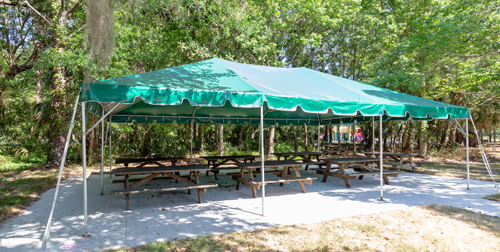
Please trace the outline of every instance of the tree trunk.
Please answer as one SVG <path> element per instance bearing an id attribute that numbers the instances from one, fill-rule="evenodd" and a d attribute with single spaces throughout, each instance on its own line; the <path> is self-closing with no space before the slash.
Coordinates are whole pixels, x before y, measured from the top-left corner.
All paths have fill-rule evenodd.
<path id="1" fill-rule="evenodd" d="M 35 103 L 38 104 L 42 102 L 42 85 L 41 76 L 41 72 L 42 71 L 38 70 L 36 72 L 36 86 L 35 99 Z"/>
<path id="2" fill-rule="evenodd" d="M 456 138 L 455 136 L 457 131 L 455 127 L 450 131 L 450 134 L 448 139 L 447 148 L 452 149 L 454 147 L 455 143 L 455 138 Z"/>
<path id="3" fill-rule="evenodd" d="M 145 131 L 143 144 L 142 149 L 142 156 L 145 157 L 149 155 L 150 136 L 150 128 L 151 128 L 149 124 L 145 124 L 144 127 Z"/>
<path id="4" fill-rule="evenodd" d="M 65 90 L 66 86 L 65 69 L 64 67 L 57 67 L 53 70 L 52 89 L 51 118 L 50 128 L 50 133 L 48 145 L 47 163 L 56 166 L 60 166 L 63 161 L 62 159 L 66 138 L 68 121 L 67 123 L 66 106 L 66 95 Z M 65 48 L 60 48 L 59 53 L 63 53 Z"/>
<path id="5" fill-rule="evenodd" d="M 243 142 L 243 141 L 244 125 L 245 127 L 244 123 L 242 126 L 241 124 L 240 135 L 239 133 L 238 147 L 238 151 L 241 151 L 242 150 Z"/>
<path id="6" fill-rule="evenodd" d="M 275 127 L 276 127 L 275 125 L 271 125 L 269 128 L 268 148 L 267 157 L 268 159 L 272 157 L 272 153 L 274 153 L 274 141 Z"/>
<path id="7" fill-rule="evenodd" d="M 305 152 L 309 151 L 308 150 L 308 145 L 307 130 L 307 126 L 305 123 L 303 127 L 304 136 L 305 148 Z"/>
<path id="8" fill-rule="evenodd" d="M 419 122 L 418 123 L 419 131 L 418 135 L 419 147 L 419 154 L 423 156 L 426 151 L 426 149 L 424 145 L 423 126 L 423 122 L 421 121 Z"/>
<path id="9" fill-rule="evenodd" d="M 442 131 L 441 138 L 439 144 L 439 151 L 441 151 L 445 148 L 446 138 L 449 128 L 449 124 L 445 124 L 444 128 L 443 129 L 443 133 Z"/>
<path id="10" fill-rule="evenodd" d="M 493 140 L 496 144 L 496 128 L 494 128 L 493 131 Z"/>
<path id="11" fill-rule="evenodd" d="M 224 152 L 224 142 L 223 137 L 224 139 L 223 125 L 221 125 L 223 124 L 219 125 L 219 156 L 223 156 Z"/>
<path id="12" fill-rule="evenodd" d="M 293 130 L 293 138 L 294 148 L 295 152 L 298 152 L 298 144 L 296 131 L 296 127 L 294 126 L 292 126 Z"/>
<path id="13" fill-rule="evenodd" d="M 204 124 L 201 125 L 200 140 L 200 151 L 203 151 L 204 139 Z"/>
<path id="14" fill-rule="evenodd" d="M 488 129 L 488 135 L 489 143 L 491 143 L 492 142 L 491 129 Z"/>

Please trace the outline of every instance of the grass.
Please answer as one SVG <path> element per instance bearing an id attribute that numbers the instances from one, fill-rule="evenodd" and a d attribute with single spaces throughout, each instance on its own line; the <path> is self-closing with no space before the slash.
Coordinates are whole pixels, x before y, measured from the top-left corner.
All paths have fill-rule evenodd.
<path id="1" fill-rule="evenodd" d="M 495 194 L 484 197 L 486 199 L 494 201 L 500 202 L 500 192 L 499 194 Z"/>
<path id="2" fill-rule="evenodd" d="M 22 160 L 22 159 L 10 156 L 0 156 L 1 161 L 2 160 L 6 162 L 0 162 L 0 181 L 5 181 L 10 177 L 18 174 L 26 170 L 30 170 L 40 165 L 45 161 L 44 158 L 38 157 L 33 157 L 28 160 Z"/>
<path id="3" fill-rule="evenodd" d="M 425 162 L 422 166 L 417 168 L 417 172 L 425 174 L 434 175 L 454 177 L 466 178 L 466 163 L 456 163 L 434 162 Z M 491 178 L 485 167 L 483 163 L 477 162 L 470 162 L 469 170 L 471 179 L 491 181 Z M 495 181 L 500 181 L 500 162 L 490 162 L 490 166 L 492 170 Z"/>
<path id="4" fill-rule="evenodd" d="M 17 161 L 8 164 L 8 166 L 2 166 L 0 176 L 2 179 L 0 183 L 0 222 L 22 213 L 27 206 L 33 201 L 38 199 L 39 195 L 51 188 L 56 186 L 58 174 L 58 169 L 46 169 L 35 164 L 37 163 L 25 163 Z M 73 166 L 64 168 L 63 179 L 73 175 L 81 175 L 82 171 L 82 166 Z M 89 173 L 99 171 L 100 166 L 90 166 L 88 169 Z M 13 171 L 21 171 L 16 174 Z"/>
<path id="5" fill-rule="evenodd" d="M 104 250 L 120 252 L 131 251 L 135 252 L 144 251 L 306 251 L 479 251 L 497 251 L 500 246 L 500 222 L 499 218 L 451 207 L 439 205 L 432 205 L 420 207 L 414 207 L 404 210 L 348 217 L 317 223 L 288 226 L 280 226 L 269 229 L 220 235 L 204 236 L 192 239 L 172 240 L 165 242 L 158 242 L 134 248 L 126 248 L 115 250 Z"/>

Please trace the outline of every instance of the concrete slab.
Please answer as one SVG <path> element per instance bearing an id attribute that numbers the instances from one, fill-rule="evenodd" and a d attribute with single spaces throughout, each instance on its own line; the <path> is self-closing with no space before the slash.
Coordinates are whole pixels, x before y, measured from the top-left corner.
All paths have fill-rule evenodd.
<path id="1" fill-rule="evenodd" d="M 351 180 L 352 188 L 345 188 L 343 180 L 330 177 L 326 183 L 320 183 L 321 176 L 311 171 L 302 171 L 302 176 L 311 176 L 319 178 L 310 185 L 306 185 L 307 194 L 302 193 L 297 183 L 286 184 L 282 188 L 277 184 L 266 185 L 266 200 L 265 217 L 261 217 L 262 198 L 252 199 L 250 187 L 243 185 L 239 191 L 235 190 L 235 182 L 228 176 L 220 175 L 221 180 L 215 181 L 213 175 L 206 177 L 201 175 L 201 182 L 217 182 L 221 187 L 207 189 L 207 194 L 202 194 L 203 204 L 198 204 L 195 190 L 190 196 L 184 191 L 163 193 L 135 194 L 130 196 L 130 211 L 125 211 L 124 195 L 109 195 L 109 190 L 122 188 L 121 184 L 112 184 L 108 174 L 104 176 L 105 196 L 100 196 L 100 178 L 96 176 L 88 177 L 88 228 L 91 238 L 81 238 L 83 231 L 83 197 L 82 177 L 73 177 L 63 181 L 53 221 L 50 240 L 46 251 L 71 251 L 94 250 L 127 246 L 131 247 L 169 239 L 252 230 L 281 225 L 287 225 L 325 221 L 340 217 L 402 209 L 413 206 L 432 204 L 440 204 L 469 209 L 500 217 L 500 203 L 480 198 L 496 192 L 492 182 L 471 180 L 471 190 L 465 190 L 466 183 L 464 179 L 407 173 L 402 173 L 396 178 L 390 178 L 391 185 L 384 187 L 384 201 L 380 201 L 379 177 L 367 176 L 361 181 Z M 41 241 L 50 210 L 55 189 L 51 189 L 42 195 L 40 200 L 32 204 L 23 215 L 4 222 L 0 227 L 0 251 L 27 251 L 40 250 Z M 150 183 L 150 187 L 160 183 L 175 183 L 172 181 Z M 273 174 L 265 178 L 276 178 Z"/>

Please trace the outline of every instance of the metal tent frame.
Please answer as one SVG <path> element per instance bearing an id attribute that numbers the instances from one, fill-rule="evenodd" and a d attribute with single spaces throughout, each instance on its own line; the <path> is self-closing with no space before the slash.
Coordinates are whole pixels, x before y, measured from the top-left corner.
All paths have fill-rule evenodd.
<path id="1" fill-rule="evenodd" d="M 108 126 L 109 140 L 109 166 L 111 172 L 112 164 L 111 156 L 112 152 L 112 117 L 116 115 L 111 113 L 122 103 L 117 103 L 109 109 L 105 109 L 101 104 L 103 116 L 90 129 L 86 130 L 87 115 L 86 114 L 86 102 L 81 102 L 82 116 L 82 137 L 83 159 L 83 185 L 84 193 L 83 197 L 84 213 L 84 235 L 87 234 L 88 215 L 87 208 L 87 182 L 86 159 L 86 135 L 101 122 L 101 155 L 104 157 L 106 138 L 104 128 L 105 126 L 104 121 L 108 116 L 109 122 Z M 49 238 L 52 219 L 57 200 L 59 190 L 64 166 L 69 145 L 71 133 L 74 127 L 76 114 L 78 106 L 80 93 L 79 91 L 76 99 L 65 145 L 62 162 L 59 168 L 59 174 L 53 202 L 51 210 L 45 230 L 42 242 L 42 248 L 45 248 Z M 384 115 L 366 116 L 372 118 L 372 151 L 375 152 L 375 121 L 377 116 L 379 117 L 379 134 L 380 156 L 380 200 L 384 201 L 383 192 L 384 188 L 383 181 L 383 145 L 382 136 L 383 126 L 382 124 Z M 265 216 L 265 183 L 264 162 L 265 158 L 264 149 L 264 138 L 263 134 L 264 118 L 263 103 L 260 109 L 260 132 L 259 154 L 261 158 L 262 192 L 262 216 Z M 461 127 L 455 118 L 456 125 L 448 119 L 448 121 L 462 133 L 466 139 L 467 161 L 467 190 L 470 184 L 469 167 L 469 149 L 468 145 L 469 141 L 468 128 L 468 119 L 466 119 L 465 132 Z M 495 184 L 495 189 L 500 190 L 493 178 L 489 164 L 483 148 L 479 141 L 480 148 L 483 160 L 488 171 Z M 328 125 L 333 119 L 327 120 L 318 118 L 317 121 L 318 131 L 318 151 L 320 151 L 320 139 L 321 125 Z M 196 117 L 194 112 L 190 121 L 191 142 L 191 163 L 194 163 L 192 140 L 193 142 L 193 124 Z M 101 195 L 103 195 L 104 159 L 101 157 L 101 166 L 100 170 L 101 184 Z M 470 117 L 474 130 L 475 135 L 478 136 L 472 117 Z M 337 123 L 337 138 L 340 144 L 340 137 Z M 280 118 L 274 120 L 297 120 L 296 118 L 290 119 L 284 119 Z M 342 123 L 342 116 L 339 121 Z M 129 121 L 128 119 L 123 125 Z"/>

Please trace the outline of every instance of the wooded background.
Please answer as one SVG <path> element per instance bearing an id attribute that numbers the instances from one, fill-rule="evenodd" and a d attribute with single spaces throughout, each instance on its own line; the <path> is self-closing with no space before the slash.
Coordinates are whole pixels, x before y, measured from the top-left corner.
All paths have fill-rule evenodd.
<path id="1" fill-rule="evenodd" d="M 499 119 L 500 39 L 500 1 L 482 0 L 473 1 L 385 0 L 376 1 L 346 0 L 316 1 L 307 0 L 257 1 L 233 0 L 128 0 L 90 0 L 30 1 L 0 0 L 0 35 L 1 39 L 0 84 L 0 157 L 40 158 L 53 165 L 60 164 L 72 108 L 80 82 L 111 78 L 157 70 L 217 57 L 237 62 L 282 67 L 304 67 L 402 92 L 469 108 L 480 132 L 490 132 L 495 129 Z M 113 126 L 114 153 L 118 155 L 163 156 L 176 156 L 188 154 L 190 125 L 131 124 Z M 394 139 L 399 138 L 401 151 L 411 151 L 416 145 L 421 152 L 455 148 L 463 144 L 463 136 L 445 121 L 415 122 L 384 122 L 385 149 L 394 150 Z M 195 146 L 210 152 L 258 151 L 258 130 L 256 126 L 214 125 L 195 125 Z M 317 137 L 317 127 L 304 127 L 272 126 L 265 129 L 267 151 L 290 151 L 312 147 Z M 97 162 L 100 157 L 100 128 L 96 128 L 88 138 L 89 162 Z M 77 122 L 68 158 L 72 162 L 81 162 L 80 133 L 81 125 Z M 362 127 L 368 147 L 371 139 L 367 133 L 371 125 L 363 123 Z M 92 115 L 88 123 L 92 125 L 99 119 Z M 471 145 L 477 144 L 477 139 L 472 139 Z"/>

